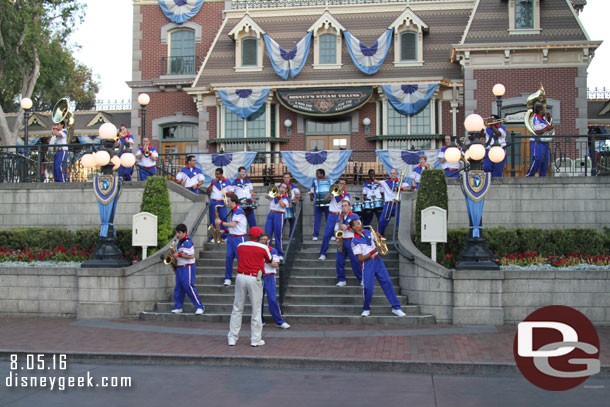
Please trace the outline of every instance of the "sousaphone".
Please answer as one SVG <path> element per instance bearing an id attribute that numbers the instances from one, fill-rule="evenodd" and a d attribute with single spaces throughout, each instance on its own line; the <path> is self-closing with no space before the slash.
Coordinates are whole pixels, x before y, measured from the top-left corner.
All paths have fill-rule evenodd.
<path id="1" fill-rule="evenodd" d="M 73 113 L 69 109 L 69 102 L 67 98 L 62 98 L 57 102 L 52 110 L 51 116 L 53 123 L 57 124 L 63 121 L 65 124 L 65 128 L 68 133 L 68 138 L 67 142 L 70 143 L 73 136 L 74 131 L 73 127 L 74 123 L 74 117 Z M 49 144 L 55 144 L 55 138 L 54 136 Z"/>

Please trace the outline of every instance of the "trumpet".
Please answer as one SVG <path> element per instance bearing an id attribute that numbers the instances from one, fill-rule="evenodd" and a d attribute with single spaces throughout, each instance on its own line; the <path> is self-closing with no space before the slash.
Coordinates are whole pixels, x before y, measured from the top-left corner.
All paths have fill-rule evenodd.
<path id="1" fill-rule="evenodd" d="M 177 264 L 177 259 L 172 256 L 175 252 L 175 248 L 176 240 L 174 239 L 170 245 L 168 249 L 169 250 L 169 254 L 163 258 L 163 262 L 167 265 L 171 265 L 175 273 L 176 270 Z"/>
<path id="2" fill-rule="evenodd" d="M 385 220 L 389 220 L 391 218 L 392 212 L 398 203 L 399 205 L 400 203 L 400 196 L 401 188 L 404 178 L 406 172 L 405 170 L 401 171 L 401 172 L 397 187 L 396 188 L 396 193 L 392 202 L 388 205 L 388 209 L 386 212 L 385 216 Z"/>
<path id="3" fill-rule="evenodd" d="M 151 154 L 150 149 L 150 145 L 147 145 L 145 149 L 143 148 L 142 150 L 143 154 L 145 157 L 149 157 Z"/>
<path id="4" fill-rule="evenodd" d="M 378 253 L 382 256 L 386 255 L 389 251 L 386 243 L 386 238 L 381 237 L 381 239 L 378 234 L 374 229 L 371 225 L 363 227 L 370 229 L 371 233 L 376 244 Z"/>
<path id="5" fill-rule="evenodd" d="M 275 198 L 279 196 L 279 189 L 276 187 L 278 186 L 273 186 L 269 188 L 268 191 L 267 195 L 271 198 Z"/>
<path id="6" fill-rule="evenodd" d="M 339 185 L 336 183 L 335 183 L 330 186 L 329 193 L 334 197 L 336 197 L 340 195 L 341 193 Z"/>

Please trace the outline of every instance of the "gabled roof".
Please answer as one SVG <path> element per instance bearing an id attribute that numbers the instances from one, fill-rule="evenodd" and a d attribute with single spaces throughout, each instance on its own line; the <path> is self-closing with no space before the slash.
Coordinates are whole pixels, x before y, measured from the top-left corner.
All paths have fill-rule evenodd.
<path id="1" fill-rule="evenodd" d="M 319 28 L 323 27 L 327 30 L 330 26 L 334 26 L 338 31 L 344 31 L 346 30 L 340 22 L 327 10 L 326 10 L 315 23 L 314 22 L 310 28 L 306 31 L 309 32 L 313 31 L 315 33 Z"/>
<path id="2" fill-rule="evenodd" d="M 228 34 L 229 36 L 236 40 L 238 39 L 238 35 L 241 31 L 245 31 L 246 33 L 251 32 L 256 33 L 256 37 L 259 38 L 261 34 L 265 34 L 265 32 L 247 13 L 234 27 Z"/>
<path id="3" fill-rule="evenodd" d="M 412 24 L 416 26 L 421 30 L 428 30 L 429 28 L 427 24 L 421 19 L 408 7 L 404 11 L 388 28 L 394 29 L 395 34 L 399 27 L 404 24 L 408 25 Z"/>

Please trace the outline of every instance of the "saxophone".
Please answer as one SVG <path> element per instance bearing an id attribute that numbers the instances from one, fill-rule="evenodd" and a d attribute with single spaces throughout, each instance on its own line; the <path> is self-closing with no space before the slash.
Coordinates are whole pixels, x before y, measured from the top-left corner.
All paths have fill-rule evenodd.
<path id="1" fill-rule="evenodd" d="M 220 229 L 220 225 L 216 224 L 215 225 L 215 221 L 214 224 L 210 224 L 208 228 L 208 230 L 212 233 L 214 240 L 214 242 L 219 246 L 222 242 L 222 233 Z M 216 206 L 215 207 L 215 214 L 216 218 L 214 219 L 219 219 L 218 205 Z"/>
<path id="2" fill-rule="evenodd" d="M 378 253 L 382 256 L 386 255 L 389 251 L 386 243 L 386 238 L 381 237 L 381 239 L 378 234 L 371 225 L 368 226 L 364 226 L 365 228 L 369 228 L 376 245 Z"/>
<path id="3" fill-rule="evenodd" d="M 169 253 L 168 255 L 163 258 L 163 262 L 167 265 L 171 265 L 175 273 L 177 266 L 177 259 L 172 256 L 175 252 L 176 239 L 173 239 L 168 249 Z"/>
<path id="4" fill-rule="evenodd" d="M 338 250 L 339 252 L 343 252 L 343 240 L 344 232 L 340 229 L 340 225 L 342 224 L 341 218 L 342 220 L 342 214 L 337 223 L 337 224 L 339 228 L 337 232 L 335 234 L 336 241 L 338 246 Z"/>

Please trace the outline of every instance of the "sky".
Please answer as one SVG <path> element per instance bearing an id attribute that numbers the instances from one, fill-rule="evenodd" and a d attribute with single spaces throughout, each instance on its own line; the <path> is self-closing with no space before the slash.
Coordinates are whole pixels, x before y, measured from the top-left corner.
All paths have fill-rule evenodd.
<path id="1" fill-rule="evenodd" d="M 133 6 L 131 0 L 82 0 L 87 5 L 85 21 L 70 38 L 71 43 L 80 45 L 81 49 L 76 52 L 76 58 L 89 67 L 98 78 L 100 85 L 100 90 L 97 98 L 104 101 L 127 100 L 131 98 L 131 90 L 124 82 L 131 80 L 132 50 L 132 34 Z M 604 42 L 597 50 L 594 58 L 588 69 L 588 88 L 606 88 L 610 90 L 610 82 L 607 78 L 607 72 L 610 65 L 610 33 L 607 16 L 610 15 L 610 0 L 588 0 L 580 19 L 591 40 L 603 40 Z"/>

